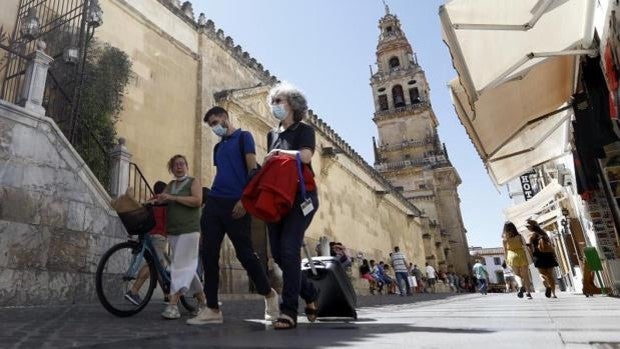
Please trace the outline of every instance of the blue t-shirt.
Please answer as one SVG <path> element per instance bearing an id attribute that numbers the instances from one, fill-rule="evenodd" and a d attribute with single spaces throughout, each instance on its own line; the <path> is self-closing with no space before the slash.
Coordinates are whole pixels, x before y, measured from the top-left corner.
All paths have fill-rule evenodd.
<path id="1" fill-rule="evenodd" d="M 233 199 L 240 199 L 243 191 L 248 181 L 248 173 L 244 156 L 241 154 L 255 154 L 255 144 L 251 133 L 238 129 L 231 135 L 223 138 L 219 144 L 214 155 L 215 166 L 217 167 L 216 174 L 209 196 L 213 197 Z M 240 149 L 240 137 L 244 137 L 243 144 L 244 150 Z"/>

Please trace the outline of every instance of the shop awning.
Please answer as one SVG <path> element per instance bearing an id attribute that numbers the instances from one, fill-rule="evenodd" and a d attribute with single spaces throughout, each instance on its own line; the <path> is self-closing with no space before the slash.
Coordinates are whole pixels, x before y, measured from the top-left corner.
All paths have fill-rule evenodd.
<path id="1" fill-rule="evenodd" d="M 567 197 L 567 193 L 564 187 L 556 182 L 552 182 L 535 195 L 533 198 L 520 204 L 508 208 L 503 211 L 507 220 L 513 222 L 519 231 L 526 231 L 526 219 L 534 219 L 543 227 L 548 224 L 555 222 L 562 214 L 559 202 Z"/>
<path id="2" fill-rule="evenodd" d="M 558 110 L 552 100 L 561 103 L 562 98 L 571 96 L 568 91 L 562 91 L 559 85 L 553 86 L 553 82 L 544 79 L 544 75 L 527 74 L 524 79 L 506 83 L 481 96 L 475 103 L 476 109 L 475 113 L 468 105 L 466 93 L 457 79 L 451 82 L 453 101 L 457 114 L 481 157 L 493 181 L 500 185 L 525 172 L 532 167 L 561 156 L 570 150 L 567 140 L 572 109 L 564 103 Z M 552 96 L 553 93 L 545 91 L 554 91 L 557 96 Z M 539 116 L 536 110 L 544 112 Z"/>
<path id="3" fill-rule="evenodd" d="M 451 84 L 457 112 L 496 184 L 503 184 L 531 167 L 561 155 L 564 151 L 569 108 L 567 104 L 574 91 L 577 67 L 577 57 L 582 54 L 595 54 L 597 50 L 592 50 L 594 2 L 581 0 L 453 0 L 446 3 L 440 10 L 444 39 L 450 50 L 459 78 Z"/>

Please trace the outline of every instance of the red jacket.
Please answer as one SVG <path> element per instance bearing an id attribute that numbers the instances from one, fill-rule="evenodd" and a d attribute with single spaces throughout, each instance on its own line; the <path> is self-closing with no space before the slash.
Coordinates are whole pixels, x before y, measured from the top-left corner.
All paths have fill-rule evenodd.
<path id="1" fill-rule="evenodd" d="M 252 179 L 245 189 L 241 200 L 246 210 L 252 215 L 266 222 L 271 223 L 279 222 L 283 217 L 287 215 L 293 206 L 297 194 L 301 189 L 298 178 L 298 173 L 296 159 L 289 156 L 279 155 L 272 158 Z M 303 168 L 304 180 L 307 192 L 316 190 L 313 173 L 306 164 Z"/>

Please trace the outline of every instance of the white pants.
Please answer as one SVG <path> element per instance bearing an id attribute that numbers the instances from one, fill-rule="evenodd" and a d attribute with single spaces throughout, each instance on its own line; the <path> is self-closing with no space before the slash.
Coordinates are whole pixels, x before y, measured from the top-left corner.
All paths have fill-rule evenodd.
<path id="1" fill-rule="evenodd" d="M 200 232 L 183 234 L 177 236 L 169 235 L 168 238 L 170 244 L 172 261 L 170 266 L 171 278 L 170 294 L 174 294 L 179 293 L 183 294 L 189 290 L 191 291 L 191 296 L 202 291 L 202 285 L 196 272 L 197 270 L 199 255 L 199 245 Z"/>

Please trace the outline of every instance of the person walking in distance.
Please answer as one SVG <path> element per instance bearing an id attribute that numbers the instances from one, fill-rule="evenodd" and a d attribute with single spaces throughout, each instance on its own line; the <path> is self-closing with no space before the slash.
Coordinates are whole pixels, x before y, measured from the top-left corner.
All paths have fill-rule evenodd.
<path id="1" fill-rule="evenodd" d="M 395 275 L 396 282 L 401 296 L 407 295 L 411 295 L 411 291 L 412 285 L 409 284 L 408 272 L 407 263 L 404 253 L 400 251 L 399 246 L 394 247 L 394 251 L 391 255 L 391 260 Z M 403 289 L 403 282 L 405 287 Z"/>
<path id="2" fill-rule="evenodd" d="M 502 240 L 505 253 L 505 257 L 506 265 L 511 268 L 514 273 L 518 289 L 517 296 L 522 299 L 525 293 L 528 299 L 532 298 L 530 291 L 531 285 L 531 280 L 528 268 L 528 262 L 525 242 L 523 238 L 519 233 L 515 225 L 511 222 L 506 222 L 503 227 Z"/>
<path id="3" fill-rule="evenodd" d="M 482 258 L 478 258 L 472 269 L 473 269 L 473 273 L 477 280 L 478 288 L 479 292 L 483 295 L 487 295 L 488 281 L 488 273 L 482 262 L 483 260 Z"/>
<path id="4" fill-rule="evenodd" d="M 509 293 L 513 291 L 516 283 L 515 276 L 513 271 L 511 267 L 507 266 L 505 260 L 502 264 L 503 274 L 504 279 L 506 288 L 506 293 Z"/>
<path id="5" fill-rule="evenodd" d="M 426 267 L 427 283 L 433 293 L 435 293 L 435 287 L 437 278 L 437 274 L 433 266 L 431 266 L 427 261 L 426 263 Z"/>
<path id="6" fill-rule="evenodd" d="M 218 297 L 219 281 L 219 265 L 221 244 L 226 234 L 229 238 L 235 250 L 235 254 L 259 293 L 265 297 L 265 320 L 274 322 L 279 314 L 278 294 L 270 285 L 266 272 L 252 247 L 251 234 L 251 216 L 247 213 L 240 200 L 243 190 L 257 166 L 254 140 L 251 133 L 234 127 L 226 110 L 220 107 L 212 107 L 205 115 L 203 120 L 221 140 L 214 148 L 214 163 L 217 168 L 215 178 L 206 200 L 204 211 L 202 244 L 203 250 L 203 263 L 205 272 L 207 305 L 196 317 L 186 322 L 191 325 L 199 325 L 223 322 L 223 315 L 219 307 Z"/>
<path id="7" fill-rule="evenodd" d="M 542 229 L 536 221 L 532 220 L 527 220 L 527 229 L 533 233 L 529 238 L 529 246 L 533 256 L 534 265 L 539 271 L 545 287 L 545 296 L 548 298 L 552 297 L 557 298 L 555 291 L 555 278 L 553 274 L 553 269 L 558 266 L 553 246 L 549 237 L 546 232 Z"/>

